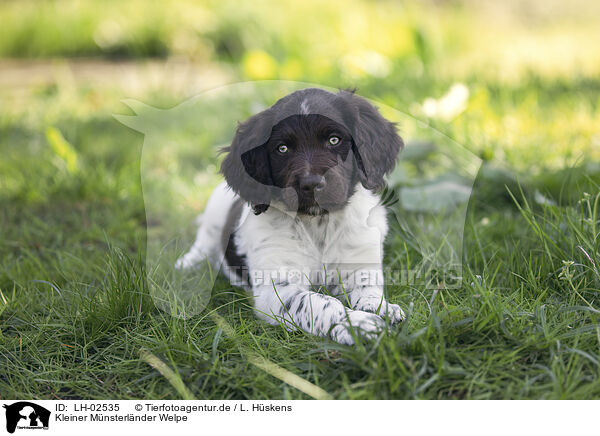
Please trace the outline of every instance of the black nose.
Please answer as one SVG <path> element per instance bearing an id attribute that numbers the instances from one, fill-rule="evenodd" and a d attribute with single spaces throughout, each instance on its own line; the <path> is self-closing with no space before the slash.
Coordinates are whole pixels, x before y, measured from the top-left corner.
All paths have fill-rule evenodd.
<path id="1" fill-rule="evenodd" d="M 302 176 L 299 180 L 299 187 L 302 192 L 306 194 L 309 194 L 315 191 L 321 191 L 326 186 L 326 182 L 324 177 L 320 175 L 308 175 L 306 176 Z"/>

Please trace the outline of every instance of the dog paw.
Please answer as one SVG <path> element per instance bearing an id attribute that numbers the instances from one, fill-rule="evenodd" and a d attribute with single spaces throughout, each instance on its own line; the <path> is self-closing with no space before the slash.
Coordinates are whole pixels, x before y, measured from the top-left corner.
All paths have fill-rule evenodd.
<path id="1" fill-rule="evenodd" d="M 179 270 L 185 270 L 190 268 L 194 266 L 195 262 L 190 258 L 185 255 L 181 257 L 175 262 L 175 268 Z"/>
<path id="2" fill-rule="evenodd" d="M 342 344 L 349 345 L 355 345 L 355 335 L 367 339 L 374 339 L 385 327 L 385 321 L 379 316 L 375 314 L 362 311 L 355 310 L 347 312 L 347 318 L 343 321 L 337 324 L 331 331 L 331 336 L 333 340 Z"/>
<path id="3" fill-rule="evenodd" d="M 390 320 L 391 323 L 394 324 L 404 321 L 406 319 L 406 315 L 399 305 L 395 304 L 387 303 L 384 307 L 380 308 L 379 315 Z"/>
<path id="4" fill-rule="evenodd" d="M 393 324 L 401 322 L 406 319 L 406 315 L 399 305 L 390 303 L 386 301 L 381 302 L 381 298 L 361 298 L 354 307 L 355 310 L 359 310 L 374 313 L 389 320 Z"/>

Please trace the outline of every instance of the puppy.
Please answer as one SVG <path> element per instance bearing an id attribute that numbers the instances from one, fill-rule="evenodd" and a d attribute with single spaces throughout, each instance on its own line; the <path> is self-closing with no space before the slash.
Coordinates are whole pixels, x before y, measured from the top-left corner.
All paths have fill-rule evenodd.
<path id="1" fill-rule="evenodd" d="M 256 316 L 274 325 L 280 324 L 290 331 L 298 329 L 345 344 L 353 344 L 358 337 L 371 337 L 384 329 L 386 316 L 393 324 L 402 321 L 405 316 L 400 306 L 386 302 L 383 291 L 383 241 L 388 229 L 385 209 L 376 193 L 385 186 L 384 176 L 392 170 L 403 144 L 393 124 L 382 117 L 374 106 L 352 92 L 344 91 L 335 94 L 319 89 L 311 88 L 295 92 L 279 100 L 271 107 L 241 123 L 222 163 L 221 170 L 226 182 L 217 187 L 207 205 L 195 242 L 189 252 L 177 261 L 176 268 L 190 268 L 207 258 L 216 268 L 222 269 L 233 283 L 242 285 L 253 293 Z"/>

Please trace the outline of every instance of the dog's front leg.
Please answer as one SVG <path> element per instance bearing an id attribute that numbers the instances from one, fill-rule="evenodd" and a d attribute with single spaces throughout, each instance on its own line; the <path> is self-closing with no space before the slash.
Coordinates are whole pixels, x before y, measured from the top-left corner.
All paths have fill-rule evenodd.
<path id="1" fill-rule="evenodd" d="M 351 307 L 355 309 L 374 313 L 389 318 L 392 323 L 397 323 L 405 320 L 405 314 L 399 305 L 387 302 L 383 294 L 383 288 L 375 286 L 359 286 L 352 289 L 349 293 Z"/>
<path id="2" fill-rule="evenodd" d="M 339 295 L 342 299 L 346 300 L 352 309 L 374 313 L 389 318 L 392 323 L 402 322 L 405 318 L 405 314 L 399 305 L 387 302 L 383 294 L 384 278 L 382 263 L 383 255 L 383 241 L 387 233 L 387 222 L 384 208 L 380 206 L 375 206 L 369 212 L 362 223 L 354 226 L 352 232 L 345 238 L 341 238 L 330 248 L 331 261 L 328 270 L 335 271 L 332 277 L 336 286 L 335 292 L 347 294 L 345 296 Z"/>
<path id="3" fill-rule="evenodd" d="M 399 305 L 390 303 L 385 299 L 383 289 L 383 274 L 380 268 L 373 270 L 358 270 L 355 277 L 365 277 L 370 278 L 365 282 L 358 280 L 348 284 L 346 291 L 350 305 L 354 309 L 374 313 L 389 318 L 392 323 L 397 323 L 405 320 L 405 314 Z"/>
<path id="4" fill-rule="evenodd" d="M 349 345 L 354 344 L 354 338 L 353 331 L 357 335 L 369 338 L 380 332 L 385 324 L 382 318 L 372 313 L 358 310 L 351 310 L 345 307 L 338 299 L 286 283 L 275 284 L 267 285 L 254 286 L 253 291 L 255 298 L 255 313 L 261 318 L 274 325 L 281 324 L 287 329 L 292 331 L 299 329 L 318 336 L 329 337 L 338 342 Z"/>

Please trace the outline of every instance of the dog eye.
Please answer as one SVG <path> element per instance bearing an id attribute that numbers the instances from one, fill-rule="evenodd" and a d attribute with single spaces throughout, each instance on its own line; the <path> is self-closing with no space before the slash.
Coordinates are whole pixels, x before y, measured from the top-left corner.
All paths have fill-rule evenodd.
<path id="1" fill-rule="evenodd" d="M 277 147 L 277 150 L 280 154 L 284 154 L 288 152 L 288 148 L 285 144 L 281 144 Z"/>
<path id="2" fill-rule="evenodd" d="M 334 135 L 334 136 L 329 137 L 328 141 L 329 145 L 334 146 L 338 145 L 341 141 L 341 140 L 339 137 Z"/>

